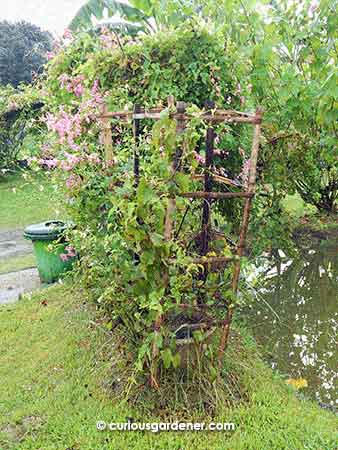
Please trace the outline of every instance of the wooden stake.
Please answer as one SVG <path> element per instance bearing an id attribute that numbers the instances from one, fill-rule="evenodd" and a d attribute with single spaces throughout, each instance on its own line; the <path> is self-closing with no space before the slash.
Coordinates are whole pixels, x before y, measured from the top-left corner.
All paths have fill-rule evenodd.
<path id="1" fill-rule="evenodd" d="M 133 119 L 133 126 L 134 148 L 134 181 L 135 187 L 137 187 L 139 183 L 139 152 L 138 145 L 139 147 L 140 127 L 140 119 Z M 134 105 L 134 114 L 136 114 L 141 111 L 141 109 L 140 105 L 135 104 L 137 105 Z"/>
<path id="2" fill-rule="evenodd" d="M 255 193 L 256 183 L 256 171 L 258 155 L 262 113 L 261 109 L 256 111 L 257 120 L 257 124 L 255 125 L 252 146 L 250 161 L 249 175 L 247 192 L 251 195 L 245 200 L 243 212 L 239 241 L 237 248 L 237 255 L 239 258 L 235 262 L 232 281 L 232 293 L 237 296 L 239 279 L 240 275 L 241 263 L 240 259 L 244 252 L 249 221 L 252 199 Z M 227 312 L 227 316 L 221 337 L 218 357 L 220 366 L 221 366 L 224 353 L 228 343 L 230 328 L 233 316 L 234 308 L 229 305 Z"/>
<path id="3" fill-rule="evenodd" d="M 174 226 L 173 216 L 176 206 L 176 200 L 173 198 L 169 198 L 166 212 L 164 228 L 164 238 L 167 242 L 171 240 L 173 236 L 173 224 Z M 158 357 L 158 349 L 155 344 L 153 346 L 152 355 L 155 368 L 152 373 L 150 382 L 151 382 L 152 387 L 158 387 L 157 376 L 156 358 Z M 170 168 L 171 175 L 174 176 L 179 167 L 180 159 L 183 149 L 178 147 L 176 150 L 173 161 Z M 176 120 L 176 135 L 178 136 L 184 132 L 185 124 L 185 120 Z M 162 314 L 156 318 L 154 329 L 155 331 L 155 335 L 159 333 L 163 320 Z M 163 283 L 166 292 L 169 285 L 169 269 L 165 268 L 163 275 Z M 184 115 L 186 107 L 185 102 L 177 102 L 177 113 Z M 174 107 L 174 97 L 170 96 L 168 99 L 168 107 Z"/>
<path id="4" fill-rule="evenodd" d="M 110 118 L 106 116 L 108 112 L 107 105 L 104 103 L 102 107 L 102 117 L 101 119 L 103 124 L 103 128 L 101 134 L 102 143 L 103 143 L 105 151 L 105 164 L 108 168 L 113 159 L 112 135 Z"/>

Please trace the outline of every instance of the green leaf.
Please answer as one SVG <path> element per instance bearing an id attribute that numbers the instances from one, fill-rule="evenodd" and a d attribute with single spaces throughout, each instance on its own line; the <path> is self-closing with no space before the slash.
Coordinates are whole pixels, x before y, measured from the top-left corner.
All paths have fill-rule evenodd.
<path id="1" fill-rule="evenodd" d="M 164 366 L 167 370 L 171 365 L 173 362 L 173 356 L 171 350 L 168 348 L 167 348 L 163 351 L 162 351 L 161 355 L 164 365 Z"/>
<path id="2" fill-rule="evenodd" d="M 144 12 L 127 4 L 127 3 L 116 0 L 89 0 L 81 7 L 69 25 L 69 28 L 73 31 L 84 30 L 92 28 L 92 16 L 99 20 L 104 18 L 104 10 L 108 11 L 108 18 L 118 14 L 121 18 L 131 22 L 138 22 L 142 23 L 146 20 L 147 16 Z"/>
<path id="3" fill-rule="evenodd" d="M 181 355 L 179 353 L 175 353 L 177 354 L 173 355 L 172 359 L 172 363 L 174 368 L 178 368 L 180 366 L 181 360 Z"/>

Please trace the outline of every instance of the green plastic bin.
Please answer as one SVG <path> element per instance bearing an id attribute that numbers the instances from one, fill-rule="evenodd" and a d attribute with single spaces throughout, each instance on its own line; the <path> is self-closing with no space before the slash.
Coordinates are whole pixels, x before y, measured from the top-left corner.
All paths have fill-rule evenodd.
<path id="1" fill-rule="evenodd" d="M 63 233 L 70 225 L 58 220 L 52 220 L 28 226 L 24 231 L 24 237 L 32 241 L 35 255 L 37 260 L 37 266 L 41 282 L 46 283 L 52 283 L 61 278 L 65 273 L 71 269 L 76 257 L 73 251 L 69 252 L 68 245 L 62 237 Z M 56 243 L 52 252 L 48 250 L 48 246 L 53 243 L 54 241 Z"/>

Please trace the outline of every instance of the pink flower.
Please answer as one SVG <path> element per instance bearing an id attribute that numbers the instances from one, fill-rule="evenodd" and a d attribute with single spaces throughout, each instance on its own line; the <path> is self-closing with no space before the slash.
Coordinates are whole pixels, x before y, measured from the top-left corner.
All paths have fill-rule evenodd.
<path id="1" fill-rule="evenodd" d="M 64 30 L 63 37 L 64 39 L 73 40 L 73 35 L 70 29 L 69 30 L 68 28 Z"/>
<path id="2" fill-rule="evenodd" d="M 60 107 L 60 112 L 58 116 L 55 116 L 49 113 L 48 112 L 45 118 L 45 121 L 49 130 L 55 131 L 59 135 L 59 139 L 61 144 L 65 143 L 66 138 L 69 145 L 73 144 L 75 138 L 79 136 L 82 132 L 81 123 L 81 116 L 78 114 L 72 115 L 67 113 Z"/>
<path id="3" fill-rule="evenodd" d="M 93 84 L 92 88 L 91 89 L 91 94 L 93 97 L 96 93 L 97 94 L 99 87 L 99 80 L 96 79 Z"/>
<path id="4" fill-rule="evenodd" d="M 61 253 L 59 256 L 60 259 L 64 262 L 66 262 L 68 259 L 68 255 L 64 253 Z"/>
<path id="5" fill-rule="evenodd" d="M 84 93 L 84 89 L 83 85 L 79 84 L 74 88 L 74 94 L 78 97 L 79 97 Z"/>
<path id="6" fill-rule="evenodd" d="M 75 257 L 77 254 L 75 248 L 72 246 L 68 246 L 64 249 L 67 251 L 68 257 Z"/>
<path id="7" fill-rule="evenodd" d="M 66 151 L 65 153 L 66 159 L 62 161 L 61 160 L 60 167 L 61 169 L 66 171 L 70 171 L 74 169 L 74 167 L 80 163 L 83 159 L 81 157 L 67 153 Z"/>
<path id="8" fill-rule="evenodd" d="M 198 153 L 196 151 L 195 153 L 195 157 L 196 161 L 200 163 L 201 164 L 205 164 L 205 157 L 204 157 Z"/>
<path id="9" fill-rule="evenodd" d="M 73 174 L 71 175 L 70 175 L 66 181 L 66 187 L 70 190 L 78 189 L 81 185 L 82 180 L 81 180 L 80 176 Z"/>
<path id="10" fill-rule="evenodd" d="M 99 164 L 101 161 L 98 155 L 94 153 L 87 156 L 87 161 L 94 164 Z"/>
<path id="11" fill-rule="evenodd" d="M 102 43 L 103 47 L 107 48 L 108 49 L 114 48 L 116 45 L 116 39 L 114 35 L 105 27 L 102 27 L 101 32 L 100 39 Z"/>
<path id="12" fill-rule="evenodd" d="M 39 164 L 42 166 L 47 166 L 49 170 L 50 169 L 57 167 L 58 163 L 58 160 L 54 158 L 49 159 L 47 158 L 44 159 L 40 159 L 39 162 Z"/>
<path id="13" fill-rule="evenodd" d="M 47 60 L 51 60 L 55 57 L 55 53 L 50 51 L 49 50 L 46 54 Z"/>
<path id="14" fill-rule="evenodd" d="M 312 2 L 311 3 L 308 11 L 311 16 L 314 12 L 315 12 L 319 5 L 319 1 L 317 0 L 312 0 Z"/>

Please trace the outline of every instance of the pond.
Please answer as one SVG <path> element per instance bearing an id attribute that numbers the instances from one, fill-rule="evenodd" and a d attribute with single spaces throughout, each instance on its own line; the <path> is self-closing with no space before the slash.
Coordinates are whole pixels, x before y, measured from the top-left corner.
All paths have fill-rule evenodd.
<path id="1" fill-rule="evenodd" d="M 248 320 L 254 336 L 268 354 L 270 365 L 288 378 L 297 379 L 301 378 L 307 381 L 308 386 L 301 391 L 320 402 L 333 407 L 338 407 L 338 349 L 337 342 L 338 320 L 338 242 L 322 241 L 303 251 L 301 256 L 294 259 L 283 258 L 273 266 L 261 261 L 259 267 L 259 272 L 264 272 L 263 276 L 264 280 L 258 293 L 258 307 L 251 310 Z"/>

